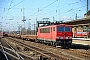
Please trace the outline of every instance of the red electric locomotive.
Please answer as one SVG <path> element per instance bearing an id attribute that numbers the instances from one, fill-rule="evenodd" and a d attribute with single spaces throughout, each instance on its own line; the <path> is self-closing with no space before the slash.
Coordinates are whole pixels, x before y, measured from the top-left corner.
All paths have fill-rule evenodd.
<path id="1" fill-rule="evenodd" d="M 57 46 L 61 46 L 59 45 L 64 46 L 71 46 L 73 33 L 72 32 L 72 26 L 67 24 L 59 24 L 57 25 L 43 26 L 38 28 L 37 38 L 38 42 L 50 44 L 49 45 Z"/>

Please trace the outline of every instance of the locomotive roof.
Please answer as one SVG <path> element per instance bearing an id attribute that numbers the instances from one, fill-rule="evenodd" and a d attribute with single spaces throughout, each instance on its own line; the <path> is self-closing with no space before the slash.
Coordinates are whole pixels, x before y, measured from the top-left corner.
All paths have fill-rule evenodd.
<path id="1" fill-rule="evenodd" d="M 66 26 L 72 26 L 68 24 L 53 24 L 51 25 L 45 25 L 38 27 L 41 28 L 46 27 L 57 26 L 61 26 L 59 25 L 63 26 L 61 25 Z"/>

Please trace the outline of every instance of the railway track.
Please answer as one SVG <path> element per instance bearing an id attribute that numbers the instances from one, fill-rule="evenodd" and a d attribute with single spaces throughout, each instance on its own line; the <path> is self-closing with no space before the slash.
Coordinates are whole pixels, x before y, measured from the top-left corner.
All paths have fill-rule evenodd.
<path id="1" fill-rule="evenodd" d="M 15 49 L 13 49 L 13 47 L 6 41 L 2 39 L 0 39 L 0 45 L 1 49 L 4 53 L 8 55 L 9 59 L 14 60 L 24 60 L 24 58 L 23 58 L 19 55 Z"/>
<path id="2" fill-rule="evenodd" d="M 87 57 L 90 58 L 90 53 L 86 52 L 77 51 L 72 49 L 70 51 L 71 53 L 74 52 L 74 54 L 86 57 L 87 59 Z"/>
<path id="3" fill-rule="evenodd" d="M 64 50 L 58 49 L 56 50 L 65 51 L 64 53 L 67 55 L 70 54 L 70 56 L 74 57 L 81 60 L 89 60 L 90 59 L 90 55 L 89 52 L 84 52 L 86 53 L 79 51 L 81 50 L 78 51 L 74 49 L 65 50 L 63 49 Z M 68 53 L 68 54 L 65 53 L 69 52 Z M 63 52 L 62 51 L 62 53 L 63 53 Z"/>
<path id="4" fill-rule="evenodd" d="M 90 54 L 88 52 L 81 52 L 81 51 L 78 51 L 73 49 L 69 49 L 68 51 L 67 49 L 61 49 L 61 48 L 52 47 L 50 48 L 50 46 L 46 46 L 47 47 L 45 51 L 42 51 L 45 52 L 44 54 L 41 53 L 42 55 L 45 55 L 45 53 L 46 53 L 47 56 L 50 57 L 48 56 L 49 55 L 49 52 L 55 54 L 52 56 L 53 57 L 53 56 L 55 57 L 54 55 L 59 56 L 57 58 L 59 58 L 59 59 L 56 60 L 60 60 L 60 57 L 62 60 L 73 60 L 74 59 L 74 60 L 89 60 L 90 58 L 89 58 L 90 57 Z M 40 49 L 45 49 L 44 45 L 42 44 L 43 46 L 41 46 L 39 45 L 39 48 L 37 48 L 38 46 L 36 46 L 34 45 L 34 47 L 32 47 L 33 50 L 35 48 L 35 50 L 34 51 L 38 49 L 40 50 Z M 27 42 L 27 44 L 24 44 L 21 42 L 20 41 L 22 41 L 22 40 L 19 40 L 20 44 L 25 45 L 26 46 L 27 45 L 28 49 L 29 47 L 28 46 L 30 46 L 30 43 L 27 41 L 25 42 L 24 40 L 24 43 L 26 43 Z M 13 39 L 14 40 L 16 41 L 17 39 L 15 39 L 15 38 Z M 12 38 L 9 38 L 9 39 L 12 39 Z M 47 50 L 48 52 L 46 53 Z M 27 45 L 28 43 L 29 45 Z M 51 56 L 52 54 L 50 54 Z M 51 52 L 51 51 L 53 51 Z M 18 42 L 18 41 L 17 41 Z M 32 44 L 31 45 L 32 45 Z M 40 51 L 41 52 L 41 51 Z M 58 52 L 57 52 L 58 51 Z M 48 55 L 47 54 L 48 54 Z"/>
<path id="5" fill-rule="evenodd" d="M 39 48 L 41 47 L 37 47 L 32 45 L 28 45 L 23 43 L 19 41 L 17 41 L 13 39 L 14 41 L 18 43 L 18 44 L 28 48 L 31 50 L 32 50 L 40 54 L 41 54 L 41 56 L 45 58 L 46 60 L 46 58 L 50 60 L 70 60 L 70 58 L 60 55 L 54 53 L 46 50 L 44 49 Z M 10 39 L 10 38 L 9 37 L 9 39 Z"/>

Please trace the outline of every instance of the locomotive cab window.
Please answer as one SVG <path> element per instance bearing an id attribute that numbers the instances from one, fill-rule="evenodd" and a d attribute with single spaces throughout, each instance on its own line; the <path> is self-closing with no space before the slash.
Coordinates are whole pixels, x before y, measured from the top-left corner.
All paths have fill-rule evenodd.
<path id="1" fill-rule="evenodd" d="M 59 31 L 57 32 L 64 32 L 64 27 L 62 26 L 58 26 L 57 30 Z"/>
<path id="2" fill-rule="evenodd" d="M 72 31 L 71 30 L 71 28 L 69 27 L 65 27 L 65 31 L 68 32 Z"/>
<path id="3" fill-rule="evenodd" d="M 70 32 L 71 30 L 71 28 L 69 27 L 58 26 L 57 30 L 59 31 L 57 32 Z"/>

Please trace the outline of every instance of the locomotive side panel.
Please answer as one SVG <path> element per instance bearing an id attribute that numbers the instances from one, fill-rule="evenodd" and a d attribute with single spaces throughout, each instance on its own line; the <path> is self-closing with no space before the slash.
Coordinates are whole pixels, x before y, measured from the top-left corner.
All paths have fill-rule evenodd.
<path id="1" fill-rule="evenodd" d="M 38 28 L 38 39 L 49 40 L 51 40 L 51 27 L 50 26 L 48 27 Z"/>
<path id="2" fill-rule="evenodd" d="M 57 31 L 56 33 L 57 29 L 56 31 L 56 25 L 54 25 L 53 27 L 52 25 L 51 34 L 51 39 L 52 41 L 56 41 L 56 37 Z"/>

